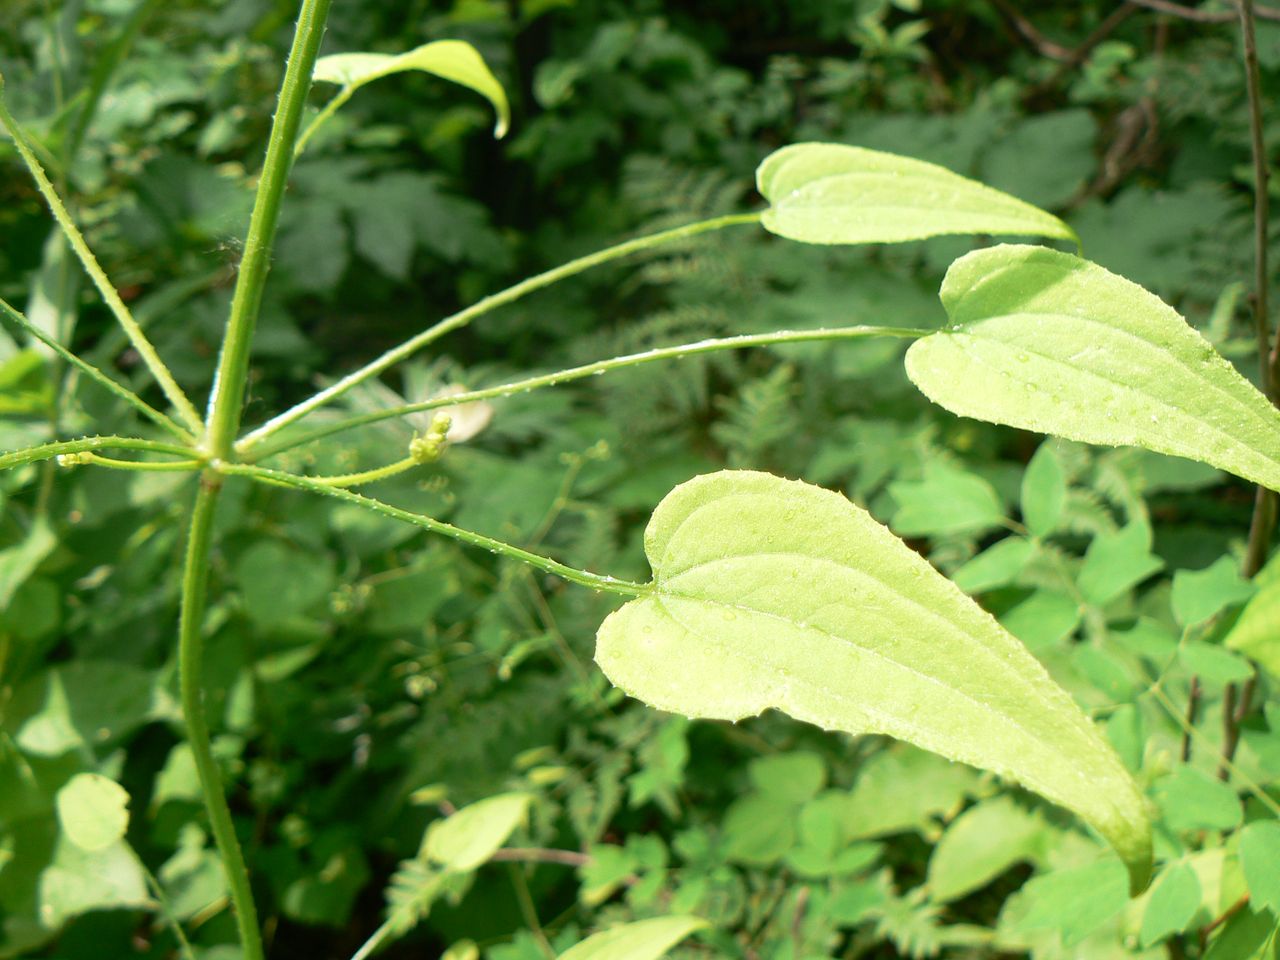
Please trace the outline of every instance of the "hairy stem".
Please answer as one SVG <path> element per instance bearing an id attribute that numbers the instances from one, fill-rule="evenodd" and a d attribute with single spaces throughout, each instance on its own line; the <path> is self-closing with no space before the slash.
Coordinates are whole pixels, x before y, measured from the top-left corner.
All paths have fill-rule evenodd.
<path id="1" fill-rule="evenodd" d="M 408 471 L 420 465 L 420 461 L 410 456 L 383 466 L 364 471 L 340 475 L 315 477 L 309 478 L 318 483 L 337 488 L 348 488 L 365 485 L 389 478 Z"/>
<path id="2" fill-rule="evenodd" d="M 252 338 L 261 303 L 284 194 L 298 132 L 331 0 L 303 0 L 273 122 L 263 170 L 256 194 L 209 407 L 207 443 L 210 454 L 221 459 L 229 456 L 241 419 Z"/>
<path id="3" fill-rule="evenodd" d="M 329 101 L 311 121 L 298 139 L 293 154 L 295 160 L 302 154 L 309 141 L 318 131 L 350 98 L 356 89 L 346 85 Z"/>
<path id="4" fill-rule="evenodd" d="M 26 448 L 0 455 L 0 470 L 51 459 L 61 455 L 106 449 L 146 451 L 170 454 L 189 459 L 193 452 L 191 448 L 176 444 L 139 438 L 112 436 L 96 436 L 67 441 L 59 441 Z"/>
<path id="5" fill-rule="evenodd" d="M 90 452 L 84 452 L 77 454 L 67 454 L 63 456 L 76 458 L 75 463 L 100 466 L 113 469 L 144 472 L 193 472 L 201 470 L 204 465 L 203 461 L 191 459 L 172 461 L 131 461 L 106 457 Z"/>
<path id="6" fill-rule="evenodd" d="M 916 339 L 933 331 L 923 329 L 868 326 L 852 326 L 793 331 L 779 331 L 710 339 L 621 356 L 494 386 L 368 413 L 324 425 L 306 433 L 286 438 L 253 452 L 247 459 L 255 462 L 330 435 L 365 425 L 424 411 L 494 398 L 502 398 L 543 387 L 554 386 L 610 371 L 657 361 L 720 351 L 788 343 L 865 338 L 879 336 Z"/>
<path id="7" fill-rule="evenodd" d="M 264 953 L 249 877 L 212 749 L 209 730 L 204 711 L 202 675 L 203 629 L 214 514 L 221 478 L 212 471 L 202 476 L 193 508 L 183 571 L 178 656 L 180 698 L 190 746 L 195 762 L 211 829 L 229 884 L 244 960 L 263 960 Z"/>
<path id="8" fill-rule="evenodd" d="M 270 134 L 263 174 L 258 187 L 209 407 L 206 439 L 207 452 L 215 459 L 227 456 L 239 424 L 243 405 L 250 348 L 298 128 L 331 0 L 303 0 Z M 202 630 L 214 514 L 222 479 L 213 469 L 203 475 L 191 518 L 191 529 L 184 569 L 179 644 L 179 666 L 182 707 L 213 834 L 228 878 L 244 960 L 263 960 L 264 950 L 248 873 L 211 749 L 209 731 L 203 713 L 201 672 Z"/>
<path id="9" fill-rule="evenodd" d="M 650 586 L 574 568 L 508 543 L 457 527 L 429 516 L 413 513 L 339 487 L 331 486 L 323 482 L 286 472 L 244 464 L 222 463 L 217 469 L 224 475 L 247 477 L 261 483 L 308 491 L 348 502 L 388 517 L 412 524 L 495 554 L 515 559 L 535 568 L 594 590 L 632 597 L 650 593 Z"/>
<path id="10" fill-rule="evenodd" d="M 183 422 L 194 432 L 203 430 L 201 418 L 128 309 L 87 244 L 50 181 L 22 131 L 8 110 L 2 95 L 3 85 L 0 81 L 0 123 L 9 133 L 19 154 L 67 239 L 100 295 Z"/>
<path id="11" fill-rule="evenodd" d="M 734 225 L 757 223 L 760 217 L 758 212 L 720 217 L 637 238 L 574 260 L 525 280 L 488 297 L 442 320 L 405 342 L 250 432 L 236 446 L 243 455 L 263 439 L 348 391 L 355 386 L 407 358 L 431 342 L 489 312 L 561 280 L 602 264 L 654 247 Z"/>

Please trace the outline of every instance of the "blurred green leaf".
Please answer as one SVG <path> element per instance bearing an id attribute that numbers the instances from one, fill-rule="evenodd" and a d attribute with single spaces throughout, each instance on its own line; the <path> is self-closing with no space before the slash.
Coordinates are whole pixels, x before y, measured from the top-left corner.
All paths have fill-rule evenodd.
<path id="1" fill-rule="evenodd" d="M 695 931 L 706 928 L 710 925 L 702 918 L 683 916 L 667 916 L 617 926 L 587 938 L 560 955 L 559 960 L 658 960 L 674 946 Z"/>
<path id="2" fill-rule="evenodd" d="M 95 852 L 105 849 L 124 837 L 129 821 L 129 795 L 121 786 L 110 779 L 95 773 L 81 773 L 72 777 L 57 793 L 56 804 L 59 821 L 66 838 L 86 852 Z"/>
<path id="3" fill-rule="evenodd" d="M 374 53 L 345 53 L 326 56 L 317 60 L 313 75 L 315 81 L 333 83 L 354 90 L 377 79 L 405 71 L 423 71 L 472 89 L 490 101 L 498 115 L 494 133 L 499 138 L 505 135 L 510 121 L 510 109 L 505 92 L 480 55 L 470 44 L 456 40 L 441 40 L 425 44 L 405 53 L 397 55 Z"/>

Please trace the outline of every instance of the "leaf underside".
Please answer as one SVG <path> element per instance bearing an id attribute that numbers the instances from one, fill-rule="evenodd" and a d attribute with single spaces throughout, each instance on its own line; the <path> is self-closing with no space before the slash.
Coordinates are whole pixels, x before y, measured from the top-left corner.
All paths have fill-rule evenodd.
<path id="1" fill-rule="evenodd" d="M 320 58 L 316 63 L 313 73 L 313 81 L 332 83 L 354 89 L 380 78 L 404 71 L 419 71 L 426 72 L 471 89 L 489 100 L 498 114 L 494 135 L 500 138 L 506 133 L 510 119 L 510 108 L 505 92 L 478 52 L 468 43 L 456 40 L 441 40 L 428 43 L 399 55 L 359 52 L 335 54 Z"/>
<path id="2" fill-rule="evenodd" d="M 893 243 L 949 234 L 1027 235 L 1076 240 L 1073 230 L 1058 218 L 1032 205 L 932 163 L 860 147 L 822 143 L 801 143 L 782 148 L 763 160 L 757 171 L 758 190 L 770 203 L 761 220 L 767 230 L 787 238 L 817 244 Z"/>
<path id="3" fill-rule="evenodd" d="M 680 484 L 657 507 L 646 530 L 645 547 L 655 575 L 650 591 L 607 617 L 598 634 L 596 660 L 614 685 L 652 706 L 693 717 L 738 720 L 773 708 L 826 729 L 897 737 L 952 759 L 994 771 L 1075 812 L 1105 836 L 1127 862 L 1135 890 L 1145 884 L 1150 867 L 1150 828 L 1144 799 L 1108 743 L 1018 640 L 866 512 L 835 492 L 757 472 L 725 470 Z"/>
<path id="4" fill-rule="evenodd" d="M 930 399 L 956 414 L 1096 444 L 1143 447 L 1161 453 L 1198 460 L 1273 489 L 1280 489 L 1280 412 L 1174 310 L 1143 288 L 1083 259 L 1037 246 L 1004 245 L 973 252 L 951 264 L 940 293 L 951 321 L 948 328 L 913 343 L 906 356 L 907 375 Z"/>

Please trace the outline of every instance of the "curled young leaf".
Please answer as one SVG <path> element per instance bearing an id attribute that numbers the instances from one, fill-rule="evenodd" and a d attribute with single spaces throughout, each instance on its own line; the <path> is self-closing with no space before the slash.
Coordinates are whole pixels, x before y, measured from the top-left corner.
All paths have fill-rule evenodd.
<path id="1" fill-rule="evenodd" d="M 721 471 L 680 484 L 657 507 L 646 530 L 645 548 L 654 572 L 650 591 L 611 614 L 598 631 L 596 659 L 612 683 L 652 706 L 694 717 L 736 720 L 773 708 L 830 730 L 891 735 L 950 758 L 996 772 L 1072 810 L 1105 836 L 1127 862 L 1135 890 L 1145 884 L 1150 869 L 1151 837 L 1146 802 L 1121 762 L 1090 721 L 1017 639 L 870 515 L 837 493 L 755 471 Z"/>
<path id="2" fill-rule="evenodd" d="M 334 54 L 317 60 L 312 80 L 337 84 L 351 91 L 377 79 L 397 73 L 416 70 L 426 72 L 471 89 L 489 100 L 498 114 L 494 134 L 500 138 L 505 135 L 510 121 L 510 107 L 503 88 L 474 47 L 464 41 L 442 40 L 428 43 L 400 55 L 361 52 Z"/>
<path id="3" fill-rule="evenodd" d="M 761 217 L 764 227 L 775 234 L 803 242 L 821 244 L 894 243 L 950 234 L 1026 235 L 1077 240 L 1071 228 L 1056 217 L 1032 205 L 932 163 L 866 148 L 826 143 L 802 143 L 785 147 L 768 156 L 757 169 L 758 192 L 771 204 Z"/>
<path id="4" fill-rule="evenodd" d="M 951 322 L 947 328 L 913 343 L 906 356 L 907 375 L 932 401 L 957 414 L 1096 444 L 1135 446 L 1203 462 L 1280 491 L 1280 412 L 1173 309 L 1145 289 L 1081 258 L 1037 246 L 1003 245 L 972 252 L 953 263 L 942 284 L 941 298 Z"/>

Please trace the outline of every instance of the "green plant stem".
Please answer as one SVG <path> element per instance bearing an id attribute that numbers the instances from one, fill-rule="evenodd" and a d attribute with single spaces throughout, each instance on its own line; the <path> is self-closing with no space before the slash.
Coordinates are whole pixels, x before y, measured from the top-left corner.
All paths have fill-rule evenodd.
<path id="1" fill-rule="evenodd" d="M 347 488 L 369 484 L 398 475 L 420 465 L 419 461 L 410 456 L 383 466 L 364 471 L 340 475 L 311 477 L 315 482 L 337 488 Z"/>
<path id="2" fill-rule="evenodd" d="M 379 950 L 393 935 L 396 925 L 391 918 L 382 923 L 352 956 L 349 960 L 366 960 Z"/>
<path id="3" fill-rule="evenodd" d="M 209 403 L 207 444 L 211 456 L 222 458 L 229 456 L 241 420 L 252 338 L 261 303 L 284 193 L 293 157 L 294 148 L 331 0 L 303 0 L 268 144 L 262 175 L 258 184 L 214 384 Z"/>
<path id="4" fill-rule="evenodd" d="M 349 86 L 344 86 L 319 112 L 311 121 L 298 139 L 293 154 L 295 160 L 302 154 L 308 142 L 318 131 L 352 96 L 356 88 Z"/>
<path id="5" fill-rule="evenodd" d="M 542 387 L 553 386 L 618 369 L 666 359 L 679 359 L 689 356 L 720 351 L 789 343 L 850 339 L 880 336 L 917 339 L 934 331 L 924 329 L 866 326 L 847 327 L 775 332 L 710 339 L 621 356 L 494 386 L 369 413 L 331 423 L 258 450 L 245 459 L 255 462 L 324 437 L 361 426 L 428 410 L 495 398 L 503 398 Z M 248 455 L 250 446 L 239 451 Z"/>
<path id="6" fill-rule="evenodd" d="M 520 561 L 532 567 L 594 590 L 630 597 L 645 595 L 651 591 L 650 586 L 578 569 L 508 543 L 457 527 L 429 516 L 413 513 L 339 487 L 331 486 L 316 480 L 281 471 L 244 464 L 220 463 L 216 470 L 225 475 L 246 477 L 262 483 L 308 491 L 348 502 L 388 517 L 418 526 L 490 552 Z"/>
<path id="7" fill-rule="evenodd" d="M 245 960 L 263 960 L 263 947 L 248 874 L 211 746 L 210 734 L 204 711 L 202 678 L 204 617 L 215 508 L 222 478 L 212 470 L 202 475 L 192 510 L 182 580 L 178 654 L 180 699 L 190 747 L 194 758 L 211 829 L 229 884 L 230 894 Z"/>
<path id="8" fill-rule="evenodd" d="M 131 405 L 143 415 L 182 440 L 195 440 L 194 436 L 163 413 L 153 407 L 124 385 L 119 383 L 98 368 L 74 354 L 55 339 L 36 326 L 24 315 L 0 297 L 0 312 L 13 323 L 46 346 L 66 362 L 79 370 L 107 390 Z"/>
<path id="9" fill-rule="evenodd" d="M 204 461 L 190 459 L 175 461 L 132 461 L 115 459 L 88 452 L 68 455 L 78 458 L 79 463 L 121 470 L 145 472 L 193 472 L 201 470 L 204 466 Z"/>
<path id="10" fill-rule="evenodd" d="M 203 424 L 197 412 L 145 335 L 98 262 L 56 191 L 4 101 L 0 83 L 0 121 L 12 138 L 16 148 L 69 243 L 104 301 L 183 422 L 194 432 L 203 431 Z"/>
<path id="11" fill-rule="evenodd" d="M 193 452 L 191 448 L 171 443 L 144 439 L 113 436 L 96 436 L 67 441 L 59 441 L 26 448 L 0 455 L 0 470 L 35 462 L 51 459 L 60 455 L 107 449 L 149 451 L 174 455 L 189 459 Z"/>
<path id="12" fill-rule="evenodd" d="M 431 342 L 489 312 L 557 282 L 599 265 L 668 243 L 736 225 L 757 223 L 761 217 L 758 212 L 725 216 L 695 223 L 634 239 L 574 260 L 523 281 L 487 297 L 439 322 L 274 418 L 247 434 L 236 446 L 242 455 L 263 439 L 343 394 L 358 384 L 407 358 Z"/>
<path id="13" fill-rule="evenodd" d="M 243 406 L 251 341 L 264 286 L 297 131 L 331 0 L 303 0 L 270 134 L 263 173 L 258 187 L 210 401 L 205 444 L 214 461 L 229 454 Z M 203 624 L 214 511 L 223 478 L 213 469 L 204 472 L 193 508 L 187 553 L 184 562 L 179 640 L 179 673 L 182 708 L 213 835 L 228 879 L 244 960 L 263 960 L 264 952 L 250 881 L 211 748 L 210 735 L 203 711 L 201 671 Z"/>

